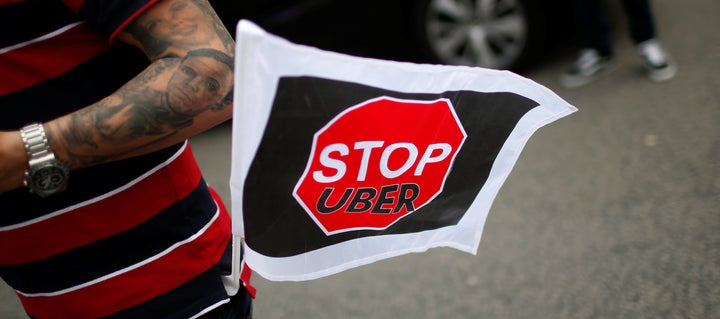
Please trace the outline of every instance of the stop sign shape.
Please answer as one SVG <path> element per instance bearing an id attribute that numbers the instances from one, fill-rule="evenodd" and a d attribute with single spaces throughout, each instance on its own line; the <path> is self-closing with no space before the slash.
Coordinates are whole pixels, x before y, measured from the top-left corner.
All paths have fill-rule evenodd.
<path id="1" fill-rule="evenodd" d="M 404 100 L 386 97 L 380 97 L 347 109 L 315 133 L 310 156 L 305 170 L 295 187 L 293 195 L 303 208 L 327 235 L 354 230 L 378 230 L 386 228 L 424 206 L 440 194 L 453 162 L 466 138 L 466 134 L 449 100 L 441 99 L 430 101 Z"/>

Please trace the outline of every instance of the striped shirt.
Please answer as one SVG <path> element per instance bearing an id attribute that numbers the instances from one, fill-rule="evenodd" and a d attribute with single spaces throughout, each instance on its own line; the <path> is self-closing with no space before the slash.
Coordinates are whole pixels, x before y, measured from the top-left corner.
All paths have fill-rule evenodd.
<path id="1" fill-rule="evenodd" d="M 0 277 L 15 289 L 28 315 L 34 318 L 191 318 L 228 301 L 221 277 L 230 272 L 230 220 L 219 200 L 204 182 L 187 141 L 172 147 L 143 156 L 73 171 L 66 191 L 46 198 L 41 198 L 21 188 L 0 195 Z M 0 130 L 16 130 L 30 122 L 44 122 L 91 104 L 111 94 L 150 63 L 139 49 L 110 41 L 120 29 L 155 1 L 146 0 L 0 0 L 0 102 Z"/>

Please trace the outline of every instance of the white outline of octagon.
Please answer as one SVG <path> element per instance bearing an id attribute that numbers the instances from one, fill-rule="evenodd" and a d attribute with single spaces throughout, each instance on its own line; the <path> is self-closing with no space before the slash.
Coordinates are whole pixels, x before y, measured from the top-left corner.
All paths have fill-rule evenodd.
<path id="1" fill-rule="evenodd" d="M 402 99 L 385 96 L 375 98 L 371 99 L 346 109 L 337 115 L 313 135 L 313 141 L 306 167 L 303 173 L 293 189 L 293 196 L 306 212 L 323 231 L 327 236 L 351 231 L 362 230 L 383 230 L 388 228 L 402 219 L 416 212 L 421 208 L 431 202 L 443 191 L 446 180 L 463 145 L 467 137 L 465 130 L 458 118 L 453 105 L 449 99 L 443 98 L 429 101 L 425 100 Z M 312 210 L 308 208 L 305 202 L 297 193 L 302 183 L 308 175 L 311 165 L 316 154 L 316 147 L 318 136 L 332 126 L 336 121 L 344 116 L 348 113 L 365 106 L 383 100 L 387 100 L 402 103 L 427 104 L 433 104 L 441 101 L 445 103 L 453 117 L 463 137 L 451 159 L 447 170 L 438 191 L 423 204 L 414 210 L 396 219 L 396 220 L 384 227 L 366 227 L 344 228 L 336 231 L 328 232 L 324 225 L 318 220 Z"/>

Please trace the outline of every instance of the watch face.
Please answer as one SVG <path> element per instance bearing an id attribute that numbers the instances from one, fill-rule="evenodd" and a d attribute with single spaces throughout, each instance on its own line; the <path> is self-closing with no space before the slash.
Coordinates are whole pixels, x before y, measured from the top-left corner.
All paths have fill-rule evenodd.
<path id="1" fill-rule="evenodd" d="M 29 172 L 28 181 L 28 187 L 34 192 L 42 196 L 46 196 L 64 190 L 67 184 L 67 178 L 69 174 L 68 170 L 60 164 L 51 162 L 38 167 Z"/>

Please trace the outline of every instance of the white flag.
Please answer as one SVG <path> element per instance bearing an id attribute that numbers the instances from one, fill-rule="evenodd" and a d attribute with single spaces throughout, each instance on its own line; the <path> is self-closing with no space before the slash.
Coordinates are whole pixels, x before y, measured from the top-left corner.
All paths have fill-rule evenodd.
<path id="1" fill-rule="evenodd" d="M 386 258 L 443 246 L 476 254 L 487 215 L 495 196 L 509 174 L 526 142 L 538 128 L 575 111 L 574 107 L 543 86 L 510 72 L 460 66 L 427 65 L 354 57 L 295 44 L 267 33 L 248 21 L 240 21 L 237 36 L 231 179 L 233 233 L 245 237 L 245 261 L 253 271 L 270 280 L 311 280 Z"/>

